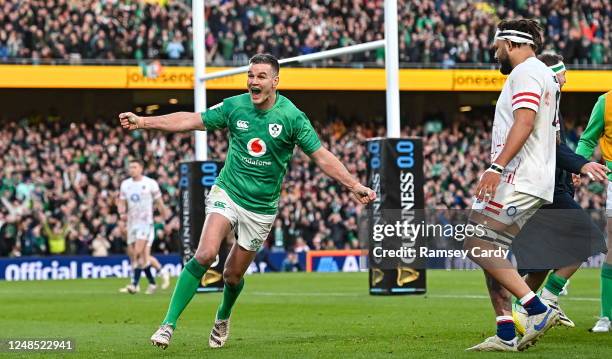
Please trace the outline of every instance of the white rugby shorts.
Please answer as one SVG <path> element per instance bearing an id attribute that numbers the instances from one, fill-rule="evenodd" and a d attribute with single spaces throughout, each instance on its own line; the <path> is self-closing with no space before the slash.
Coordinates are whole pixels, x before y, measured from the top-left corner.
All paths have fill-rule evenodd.
<path id="1" fill-rule="evenodd" d="M 255 213 L 244 208 L 235 203 L 227 194 L 224 190 L 215 185 L 213 186 L 206 199 L 206 214 L 217 213 L 222 215 L 228 219 L 233 229 L 237 236 L 237 242 L 243 248 L 250 251 L 258 251 L 266 239 L 276 218 L 276 214 L 269 215 Z"/>
<path id="2" fill-rule="evenodd" d="M 138 240 L 146 240 L 148 246 L 152 246 L 154 239 L 154 228 L 153 224 L 138 223 L 128 225 L 128 229 L 127 244 L 129 245 L 133 244 Z"/>
<path id="3" fill-rule="evenodd" d="M 495 221 L 500 222 L 508 227 L 515 225 L 520 229 L 535 213 L 545 202 L 543 199 L 532 195 L 516 191 L 514 185 L 507 182 L 501 181 L 497 188 L 494 198 L 488 201 L 478 201 L 475 197 L 471 210 Z M 486 238 L 479 239 L 487 239 L 500 246 L 507 248 L 511 245 L 514 235 L 506 231 L 502 232 L 491 228 L 489 223 L 485 219 L 485 224 L 478 221 L 473 222 L 484 225 L 486 232 Z M 470 218 L 472 221 L 472 214 Z"/>

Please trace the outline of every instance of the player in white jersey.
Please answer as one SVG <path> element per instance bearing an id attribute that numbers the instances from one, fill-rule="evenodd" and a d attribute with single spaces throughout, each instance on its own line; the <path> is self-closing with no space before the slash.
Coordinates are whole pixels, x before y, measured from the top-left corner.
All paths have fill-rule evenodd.
<path id="1" fill-rule="evenodd" d="M 121 183 L 119 202 L 119 212 L 126 216 L 128 253 L 132 264 L 133 274 L 132 282 L 119 291 L 134 294 L 139 291 L 139 283 L 142 272 L 144 272 L 149 282 L 146 294 L 152 294 L 156 289 L 155 279 L 151 271 L 151 267 L 155 268 L 162 277 L 162 288 L 166 289 L 169 285 L 169 274 L 163 271 L 159 261 L 149 253 L 154 239 L 154 203 L 164 218 L 169 218 L 169 211 L 163 204 L 160 188 L 156 181 L 142 174 L 144 166 L 137 160 L 131 160 L 128 167 L 130 177 Z"/>
<path id="2" fill-rule="evenodd" d="M 555 176 L 555 155 L 558 124 L 556 113 L 558 109 L 559 86 L 553 73 L 546 65 L 536 58 L 536 52 L 542 44 L 539 25 L 534 20 L 510 20 L 500 22 L 494 39 L 495 57 L 501 65 L 501 73 L 508 76 L 496 105 L 493 129 L 491 156 L 492 164 L 481 177 L 475 192 L 476 199 L 469 220 L 486 229 L 486 236 L 468 238 L 465 244 L 471 255 L 471 259 L 484 269 L 488 288 L 493 303 L 500 299 L 497 294 L 502 286 L 518 298 L 528 314 L 526 331 L 520 342 L 516 336 L 510 305 L 501 307 L 494 306 L 497 318 L 497 334 L 467 350 L 484 351 L 514 351 L 526 349 L 558 321 L 559 312 L 544 304 L 528 286 L 505 256 L 484 257 L 488 250 L 506 249 L 527 220 L 541 205 L 552 202 Z"/>

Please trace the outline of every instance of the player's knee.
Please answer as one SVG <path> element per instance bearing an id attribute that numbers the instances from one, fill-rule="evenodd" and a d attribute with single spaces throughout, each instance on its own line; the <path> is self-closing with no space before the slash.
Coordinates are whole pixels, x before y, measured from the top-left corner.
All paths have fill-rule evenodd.
<path id="1" fill-rule="evenodd" d="M 217 253 L 215 251 L 208 249 L 198 249 L 196 252 L 195 257 L 196 261 L 200 264 L 204 266 L 209 266 L 213 264 L 215 262 Z"/>
<path id="2" fill-rule="evenodd" d="M 242 273 L 239 272 L 229 268 L 225 268 L 223 272 L 223 278 L 225 283 L 231 286 L 233 286 L 238 285 L 240 281 L 242 278 Z"/>

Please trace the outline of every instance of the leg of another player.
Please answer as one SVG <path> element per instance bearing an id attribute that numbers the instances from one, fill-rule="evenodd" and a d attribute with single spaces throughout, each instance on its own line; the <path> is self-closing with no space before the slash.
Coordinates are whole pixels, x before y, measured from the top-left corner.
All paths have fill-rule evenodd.
<path id="1" fill-rule="evenodd" d="M 167 314 L 161 325 L 169 325 L 175 329 L 178 318 L 181 314 L 193 297 L 199 285 L 202 278 L 209 267 L 215 260 L 218 253 L 221 242 L 231 230 L 230 221 L 222 215 L 217 213 L 211 213 L 206 218 L 199 244 L 194 257 L 186 264 L 179 277 L 171 299 Z"/>
<path id="2" fill-rule="evenodd" d="M 575 264 L 566 266 L 553 271 L 548 277 L 540 295 L 542 302 L 552 308 L 559 312 L 559 324 L 569 327 L 575 327 L 574 323 L 565 313 L 559 305 L 559 296 L 569 279 L 579 268 L 582 263 L 577 263 Z M 532 272 L 527 275 L 525 281 L 534 292 L 537 291 L 546 277 L 547 271 L 542 271 L 538 272 Z M 524 323 L 519 323 L 519 332 L 524 328 Z M 517 314 L 515 319 L 521 321 L 523 317 Z"/>
<path id="3" fill-rule="evenodd" d="M 128 245 L 126 250 L 129 258 L 132 269 L 133 271 L 136 267 L 136 262 L 134 254 L 134 243 Z"/>
<path id="4" fill-rule="evenodd" d="M 160 264 L 158 259 L 151 255 L 151 246 L 147 246 L 147 256 L 149 259 L 149 265 L 153 268 L 155 268 L 156 273 L 160 273 L 162 270 L 161 262 Z"/>
<path id="5" fill-rule="evenodd" d="M 119 291 L 123 293 L 130 293 L 134 292 L 135 294 L 135 288 L 132 287 L 132 282 L 133 280 L 136 267 L 136 261 L 134 255 L 134 247 L 133 249 L 134 244 L 128 244 L 128 245 L 126 249 L 126 254 L 128 255 L 132 272 L 131 274 L 131 278 L 132 278 L 128 284 L 124 287 L 122 287 Z"/>
<path id="6" fill-rule="evenodd" d="M 162 267 L 159 261 L 155 256 L 151 255 L 151 248 L 152 247 L 148 246 L 147 251 L 148 253 L 149 263 L 152 268 L 155 268 L 158 273 L 162 271 Z"/>
<path id="7" fill-rule="evenodd" d="M 479 239 L 471 238 L 466 240 L 464 248 L 469 250 L 470 258 L 482 268 L 493 278 L 499 282 L 504 287 L 512 293 L 516 298 L 523 298 L 527 295 L 532 292 L 523 279 L 518 273 L 509 260 L 505 258 L 495 257 L 489 257 L 475 256 L 472 254 L 485 253 L 488 251 L 499 249 L 498 245 Z"/>
<path id="8" fill-rule="evenodd" d="M 569 279 L 580 267 L 582 263 L 576 263 L 576 264 L 563 267 L 554 271 L 547 277 L 548 271 L 530 272 L 525 278 L 526 283 L 534 292 L 538 290 L 544 281 L 547 280 L 542 291 L 542 297 L 551 300 L 558 301 L 558 297 Z"/>
<path id="9" fill-rule="evenodd" d="M 489 338 L 482 343 L 467 350 L 491 350 L 510 351 L 523 350 L 534 344 L 545 332 L 558 322 L 559 313 L 545 305 L 540 299 L 527 285 L 509 260 L 504 257 L 490 257 L 481 255 L 499 248 L 496 244 L 480 239 L 471 238 L 465 242 L 465 248 L 469 250 L 470 258 L 484 269 L 487 274 L 508 290 L 519 299 L 521 304 L 528 314 L 525 334 L 516 346 L 515 341 L 507 342 L 501 342 L 495 337 Z M 496 228 L 497 233 L 517 233 L 507 231 L 503 228 Z M 514 327 L 514 323 L 510 324 L 510 318 L 503 318 L 502 323 L 507 322 L 509 327 Z"/>
<path id="10" fill-rule="evenodd" d="M 467 349 L 469 351 L 517 351 L 518 341 L 516 334 L 516 330 L 512 316 L 511 301 L 511 295 L 504 287 L 489 274 L 485 271 L 485 278 L 491 301 L 496 317 L 496 326 L 497 330 L 495 336 L 488 338 L 483 342 Z"/>
<path id="11" fill-rule="evenodd" d="M 530 272 L 526 275 L 524 280 L 531 290 L 535 292 L 539 289 L 546 278 L 548 274 L 549 270 L 543 270 L 545 271 Z"/>
<path id="12" fill-rule="evenodd" d="M 602 315 L 607 317 L 612 320 L 612 217 L 610 217 L 607 224 L 608 232 L 607 245 L 608 251 L 606 256 L 605 261 L 602 267 Z"/>
<path id="13" fill-rule="evenodd" d="M 134 245 L 134 254 L 136 265 L 134 272 L 133 280 L 132 284 L 134 287 L 138 287 L 140 280 L 141 275 L 145 265 L 145 250 L 147 241 L 142 239 L 137 239 Z"/>
<path id="14" fill-rule="evenodd" d="M 168 272 L 163 270 L 163 268 L 161 264 L 158 259 L 154 256 L 151 255 L 150 252 L 151 247 L 149 245 L 147 249 L 148 250 L 149 262 L 151 266 L 152 267 L 156 269 L 158 275 L 161 277 L 162 281 L 161 288 L 164 290 L 168 288 L 170 283 L 170 276 Z"/>
<path id="15" fill-rule="evenodd" d="M 501 247 L 494 243 L 495 237 L 488 240 L 473 237 L 466 240 L 463 247 L 468 250 L 469 255 L 471 259 L 519 300 L 530 316 L 540 315 L 548 311 L 548 307 L 542 303 L 539 297 L 530 289 L 511 262 L 506 257 L 500 256 L 490 256 L 484 254 L 493 253 Z M 520 228 L 516 223 L 509 225 L 503 223 L 495 219 L 488 217 L 474 211 L 470 217 L 473 222 L 483 225 L 491 230 L 491 235 L 497 235 L 501 241 L 505 236 L 505 241 L 510 241 L 519 233 Z"/>
<path id="16" fill-rule="evenodd" d="M 505 288 L 489 274 L 485 272 L 485 277 L 490 297 L 496 316 L 497 332 L 497 336 L 501 339 L 507 342 L 510 342 L 514 340 L 516 336 L 516 332 L 512 316 L 512 310 L 511 299 L 512 297 L 509 291 Z"/>
<path id="17" fill-rule="evenodd" d="M 152 266 L 151 263 L 152 256 L 150 255 L 151 247 L 148 241 L 143 250 L 143 256 L 144 268 L 143 270 L 146 276 L 149 283 L 146 294 L 153 294 L 156 289 L 156 284 L 155 279 L 151 271 Z"/>
<path id="18" fill-rule="evenodd" d="M 608 233 L 607 244 L 608 251 L 604 262 L 602 266 L 601 275 L 601 317 L 591 330 L 593 332 L 610 332 L 612 329 L 611 319 L 612 321 L 612 217 L 608 217 L 607 230 Z"/>
<path id="19" fill-rule="evenodd" d="M 496 316 L 507 316 L 511 315 L 511 293 L 498 283 L 492 276 L 485 272 L 485 278 L 488 290 L 493 307 Z"/>
<path id="20" fill-rule="evenodd" d="M 546 282 L 542 291 L 542 296 L 545 298 L 558 301 L 558 297 L 562 291 L 568 281 L 577 271 L 580 267 L 582 263 L 578 263 L 566 266 L 558 269 L 552 272 L 549 276 Z"/>

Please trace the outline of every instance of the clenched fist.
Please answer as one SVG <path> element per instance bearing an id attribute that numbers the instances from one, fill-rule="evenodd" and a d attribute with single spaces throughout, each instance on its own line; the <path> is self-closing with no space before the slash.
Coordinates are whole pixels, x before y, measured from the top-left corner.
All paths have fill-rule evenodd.
<path id="1" fill-rule="evenodd" d="M 134 130 L 145 127 L 144 126 L 144 118 L 141 117 L 136 115 L 135 114 L 130 112 L 125 112 L 127 113 L 123 113 L 119 114 L 119 118 L 122 128 L 129 130 Z"/>
<path id="2" fill-rule="evenodd" d="M 349 189 L 351 191 L 353 198 L 357 201 L 362 204 L 368 204 L 376 199 L 376 192 L 369 188 L 360 184 L 358 184 L 353 187 Z"/>

